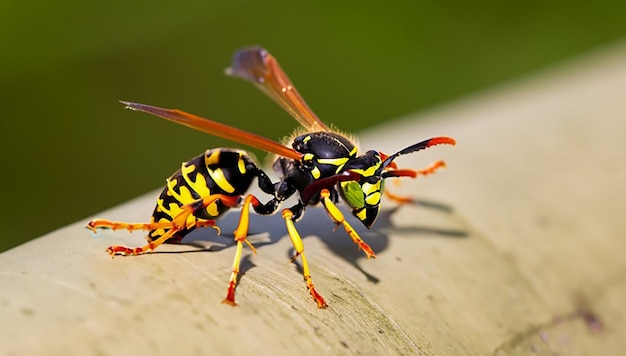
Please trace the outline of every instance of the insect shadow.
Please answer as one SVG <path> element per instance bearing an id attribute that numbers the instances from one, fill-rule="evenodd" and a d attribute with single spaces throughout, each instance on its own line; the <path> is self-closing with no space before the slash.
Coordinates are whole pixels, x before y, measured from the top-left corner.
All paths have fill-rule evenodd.
<path id="1" fill-rule="evenodd" d="M 346 207 L 339 207 L 346 218 L 368 245 L 378 254 L 386 250 L 390 243 L 390 234 L 417 237 L 431 237 L 462 238 L 467 236 L 467 232 L 456 229 L 444 229 L 418 225 L 402 226 L 395 226 L 392 221 L 392 217 L 399 209 L 412 208 L 419 208 L 432 209 L 444 214 L 453 214 L 452 208 L 444 204 L 421 200 L 416 200 L 412 202 L 396 206 L 389 209 L 382 209 L 373 228 L 369 231 L 357 221 Z M 322 207 L 316 206 L 308 208 L 302 219 L 297 222 L 296 226 L 306 244 L 308 238 L 319 238 L 334 255 L 348 262 L 363 274 L 369 282 L 378 283 L 380 279 L 363 269 L 358 262 L 365 259 L 365 255 L 357 247 L 352 240 L 343 230 L 342 226 L 337 226 L 330 220 Z M 200 247 L 202 249 L 174 252 L 159 251 L 154 253 L 172 253 L 215 252 L 235 246 L 233 238 L 233 232 L 238 224 L 239 214 L 236 210 L 219 219 L 218 224 L 222 231 L 222 236 L 217 236 L 213 230 L 209 228 L 199 229 L 190 233 L 184 238 L 183 243 L 192 246 Z M 268 237 L 262 241 L 254 241 L 255 248 L 261 250 L 264 246 L 274 244 L 283 238 L 288 238 L 284 220 L 279 214 L 268 216 L 262 216 L 251 213 L 249 237 L 258 234 L 266 234 Z M 241 261 L 240 270 L 240 280 L 246 272 L 255 266 L 247 253 Z M 295 252 L 292 247 L 286 253 L 287 260 L 294 256 Z M 294 263 L 302 273 L 300 262 L 295 259 Z M 210 246 L 206 248 L 206 242 L 211 242 Z"/>

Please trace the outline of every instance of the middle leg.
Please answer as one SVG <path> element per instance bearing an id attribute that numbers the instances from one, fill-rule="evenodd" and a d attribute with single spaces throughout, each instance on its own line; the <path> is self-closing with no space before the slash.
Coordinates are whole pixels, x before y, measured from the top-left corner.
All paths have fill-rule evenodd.
<path id="1" fill-rule="evenodd" d="M 261 214 L 270 214 L 275 211 L 279 203 L 273 199 L 266 204 L 262 204 L 254 195 L 250 194 L 245 198 L 240 215 L 239 222 L 234 234 L 234 238 L 236 242 L 236 253 L 233 262 L 232 269 L 227 291 L 227 296 L 222 302 L 222 303 L 236 306 L 235 297 L 235 290 L 237 285 L 238 277 L 240 270 L 240 264 L 242 256 L 243 244 L 245 242 L 256 255 L 256 250 L 247 238 L 249 229 L 249 224 L 250 206 L 252 206 L 255 211 Z"/>
<path id="2" fill-rule="evenodd" d="M 302 240 L 294 224 L 294 212 L 290 209 L 284 209 L 282 212 L 282 216 L 285 220 L 288 233 L 296 253 L 292 259 L 292 261 L 301 256 L 303 275 L 310 294 L 317 304 L 318 308 L 326 308 L 327 305 L 324 299 L 316 290 L 312 281 L 308 264 L 306 257 L 304 253 L 304 248 Z"/>

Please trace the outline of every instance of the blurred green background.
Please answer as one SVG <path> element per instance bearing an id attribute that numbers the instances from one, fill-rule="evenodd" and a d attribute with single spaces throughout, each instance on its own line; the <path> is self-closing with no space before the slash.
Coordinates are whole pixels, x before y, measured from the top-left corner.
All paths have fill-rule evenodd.
<path id="1" fill-rule="evenodd" d="M 305 98 L 323 120 L 353 132 L 525 75 L 624 37 L 626 33 L 626 2 L 527 1 L 523 2 L 481 1 L 432 1 L 344 2 L 242 1 L 218 2 L 192 1 L 36 1 L 3 0 L 0 4 L 0 97 L 3 120 L 2 158 L 1 251 L 68 223 L 83 220 L 97 212 L 161 186 L 181 162 L 210 148 L 233 144 L 144 114 L 121 110 L 120 99 L 168 107 L 175 107 L 277 139 L 290 133 L 297 123 L 249 83 L 223 76 L 223 69 L 228 65 L 234 49 L 257 43 L 269 49 L 278 59 Z"/>

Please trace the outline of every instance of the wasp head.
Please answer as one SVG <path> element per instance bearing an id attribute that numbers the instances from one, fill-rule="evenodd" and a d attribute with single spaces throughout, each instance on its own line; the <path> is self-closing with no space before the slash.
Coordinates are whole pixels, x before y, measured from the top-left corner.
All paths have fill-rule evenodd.
<path id="1" fill-rule="evenodd" d="M 375 151 L 369 151 L 364 154 L 350 161 L 345 168 L 351 172 L 359 174 L 361 178 L 359 180 L 340 182 L 340 191 L 344 199 L 351 208 L 353 215 L 357 218 L 369 229 L 375 221 L 380 209 L 380 204 L 384 186 L 384 181 L 382 176 L 383 166 L 383 162 L 379 153 Z"/>
<path id="2" fill-rule="evenodd" d="M 352 213 L 356 217 L 369 229 L 375 221 L 380 209 L 380 205 L 384 187 L 384 179 L 391 177 L 415 177 L 418 171 L 410 170 L 395 170 L 395 165 L 391 163 L 399 156 L 415 152 L 439 144 L 446 144 L 455 145 L 455 140 L 448 137 L 435 137 L 407 147 L 389 156 L 385 156 L 375 151 L 369 151 L 362 155 L 351 160 L 345 165 L 344 170 L 349 172 L 359 178 L 340 182 L 340 191 L 346 202 L 352 209 Z"/>

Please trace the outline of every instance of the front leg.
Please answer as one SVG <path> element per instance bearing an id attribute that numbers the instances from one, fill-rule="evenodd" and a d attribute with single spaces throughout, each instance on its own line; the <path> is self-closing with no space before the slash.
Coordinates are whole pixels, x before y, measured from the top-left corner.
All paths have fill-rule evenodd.
<path id="1" fill-rule="evenodd" d="M 330 191 L 327 189 L 323 189 L 320 193 L 321 201 L 330 218 L 338 225 L 343 225 L 345 232 L 351 237 L 353 241 L 359 248 L 363 250 L 366 255 L 368 259 L 372 257 L 376 257 L 375 253 L 367 243 L 365 243 L 351 225 L 345 220 L 344 216 L 332 200 Z"/>

